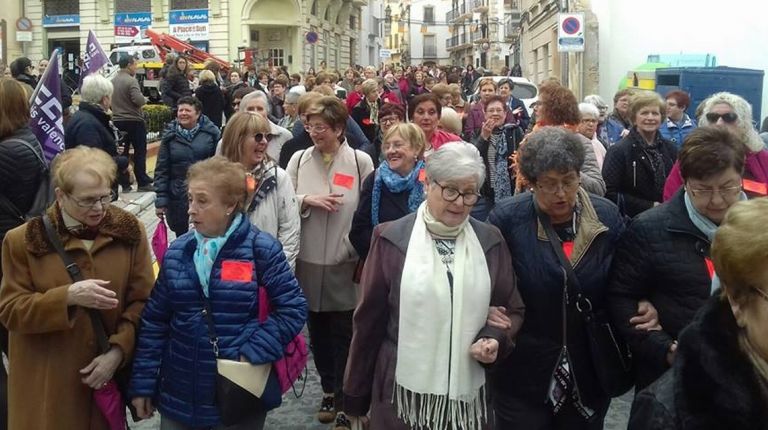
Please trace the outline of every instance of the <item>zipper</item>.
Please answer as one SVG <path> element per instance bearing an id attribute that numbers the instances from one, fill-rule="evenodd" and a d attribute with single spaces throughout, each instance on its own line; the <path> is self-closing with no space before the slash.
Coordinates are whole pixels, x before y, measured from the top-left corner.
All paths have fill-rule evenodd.
<path id="1" fill-rule="evenodd" d="M 633 172 L 633 188 L 637 188 L 636 183 L 637 175 L 636 168 L 637 162 L 635 161 L 632 162 Z"/>

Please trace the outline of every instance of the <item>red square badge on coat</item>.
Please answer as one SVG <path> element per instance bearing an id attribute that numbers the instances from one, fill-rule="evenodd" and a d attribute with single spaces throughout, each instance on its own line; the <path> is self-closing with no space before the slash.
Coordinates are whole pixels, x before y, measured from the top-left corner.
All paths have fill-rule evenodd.
<path id="1" fill-rule="evenodd" d="M 225 281 L 246 282 L 251 282 L 253 273 L 253 262 L 247 262 L 226 260 L 222 262 L 221 280 Z"/>
<path id="2" fill-rule="evenodd" d="M 333 184 L 351 190 L 354 184 L 354 176 L 348 175 L 341 173 L 335 173 L 333 179 Z"/>

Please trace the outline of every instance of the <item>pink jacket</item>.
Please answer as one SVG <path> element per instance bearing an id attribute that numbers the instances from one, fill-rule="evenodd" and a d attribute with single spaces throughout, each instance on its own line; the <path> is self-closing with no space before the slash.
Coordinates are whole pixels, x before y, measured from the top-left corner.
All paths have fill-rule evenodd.
<path id="1" fill-rule="evenodd" d="M 768 184 L 768 150 L 761 150 L 761 151 L 747 155 L 745 162 L 745 172 L 747 172 L 759 182 Z M 672 198 L 677 191 L 683 186 L 683 179 L 680 172 L 679 163 L 676 161 L 666 181 L 663 194 L 663 200 L 666 201 Z"/>
<path id="2" fill-rule="evenodd" d="M 433 134 L 430 142 L 433 150 L 438 150 L 440 146 L 446 143 L 453 142 L 457 142 L 462 141 L 461 137 L 451 133 L 438 129 L 436 129 Z"/>

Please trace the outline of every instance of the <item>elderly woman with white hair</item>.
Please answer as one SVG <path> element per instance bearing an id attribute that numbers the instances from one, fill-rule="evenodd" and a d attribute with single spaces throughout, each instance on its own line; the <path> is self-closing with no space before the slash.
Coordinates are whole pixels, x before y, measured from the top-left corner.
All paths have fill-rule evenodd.
<path id="1" fill-rule="evenodd" d="M 595 106 L 598 110 L 599 114 L 598 119 L 597 134 L 602 141 L 607 143 L 609 142 L 607 129 L 606 124 L 607 114 L 609 107 L 608 105 L 600 95 L 593 94 L 585 96 L 584 101 L 585 103 L 589 103 Z"/>
<path id="2" fill-rule="evenodd" d="M 245 95 L 240 102 L 239 107 L 239 112 L 254 112 L 263 116 L 268 122 L 270 127 L 269 142 L 267 149 L 267 155 L 273 160 L 279 160 L 281 148 L 285 143 L 293 138 L 293 134 L 288 130 L 279 126 L 270 120 L 271 104 L 268 96 L 263 92 L 257 90 Z"/>
<path id="3" fill-rule="evenodd" d="M 112 82 L 97 73 L 84 78 L 81 90 L 81 100 L 78 110 L 69 121 L 65 129 L 65 149 L 70 149 L 82 145 L 101 149 L 111 156 L 117 165 L 117 179 L 115 184 L 111 184 L 115 199 L 117 198 L 118 184 L 122 186 L 123 191 L 131 191 L 130 170 L 131 168 L 127 157 L 119 154 L 117 144 L 119 134 L 112 122 L 109 112 L 111 107 L 113 88 Z"/>
<path id="4" fill-rule="evenodd" d="M 582 135 L 591 141 L 594 152 L 597 159 L 598 166 L 602 171 L 603 163 L 607 150 L 607 143 L 598 136 L 597 131 L 599 125 L 600 111 L 594 104 L 584 102 L 579 104 L 580 117 L 580 121 L 577 127 L 577 131 Z"/>
<path id="5" fill-rule="evenodd" d="M 426 201 L 413 213 L 395 221 L 379 224 L 374 230 L 371 248 L 362 277 L 362 296 L 354 315 L 354 331 L 344 382 L 345 405 L 353 423 L 370 411 L 371 429 L 447 428 L 479 429 L 487 426 L 489 419 L 486 376 L 483 367 L 504 359 L 515 345 L 514 339 L 523 322 L 524 307 L 517 289 L 509 251 L 498 229 L 469 217 L 485 178 L 485 168 L 478 150 L 467 142 L 445 144 L 426 160 Z M 487 317 L 490 306 L 500 306 L 509 319 L 503 329 L 488 326 Z"/>
<path id="6" fill-rule="evenodd" d="M 743 179 L 744 179 L 743 188 L 749 198 L 768 196 L 766 189 L 768 185 L 768 151 L 752 122 L 752 107 L 743 97 L 727 92 L 721 92 L 712 95 L 703 102 L 702 114 L 699 120 L 699 126 L 713 125 L 726 127 L 737 135 L 748 151 L 745 161 Z M 684 184 L 680 169 L 679 162 L 676 162 L 671 171 L 665 183 L 663 197 L 664 201 L 671 199 Z"/>

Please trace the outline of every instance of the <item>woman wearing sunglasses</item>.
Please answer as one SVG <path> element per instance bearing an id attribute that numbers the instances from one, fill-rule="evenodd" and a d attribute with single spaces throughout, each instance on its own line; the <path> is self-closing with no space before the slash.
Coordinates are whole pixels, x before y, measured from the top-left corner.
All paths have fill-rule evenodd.
<path id="1" fill-rule="evenodd" d="M 277 239 L 281 244 L 291 268 L 295 269 L 295 261 L 299 250 L 300 232 L 300 220 L 297 201 L 292 182 L 287 172 L 278 166 L 267 154 L 267 149 L 273 135 L 270 134 L 270 123 L 259 114 L 247 112 L 238 112 L 228 121 L 221 144 L 221 154 L 231 161 L 241 163 L 250 174 L 248 194 L 249 196 L 244 209 L 252 224 Z"/>
<path id="2" fill-rule="evenodd" d="M 688 325 L 715 289 L 717 282 L 713 282 L 714 273 L 709 250 L 716 231 L 731 206 L 746 198 L 741 186 L 746 148 L 736 135 L 721 127 L 698 127 L 689 134 L 679 156 L 680 171 L 685 185 L 668 201 L 639 215 L 635 218 L 617 246 L 608 289 L 608 301 L 616 326 L 627 340 L 635 361 L 635 386 L 638 391 L 655 381 L 673 364 L 677 349 L 677 340 L 683 328 Z M 660 326 L 650 330 L 637 330 L 631 322 L 640 300 L 648 300 L 657 310 Z"/>
<path id="3" fill-rule="evenodd" d="M 741 97 L 727 92 L 720 92 L 709 97 L 703 103 L 703 112 L 699 120 L 701 126 L 711 125 L 722 126 L 735 133 L 747 150 L 744 171 L 744 190 L 749 198 L 766 196 L 766 184 L 768 184 L 768 153 L 762 140 L 752 124 L 752 109 L 749 103 Z M 664 186 L 664 201 L 670 200 L 683 185 L 683 179 L 681 175 L 679 163 L 675 163 Z"/>

